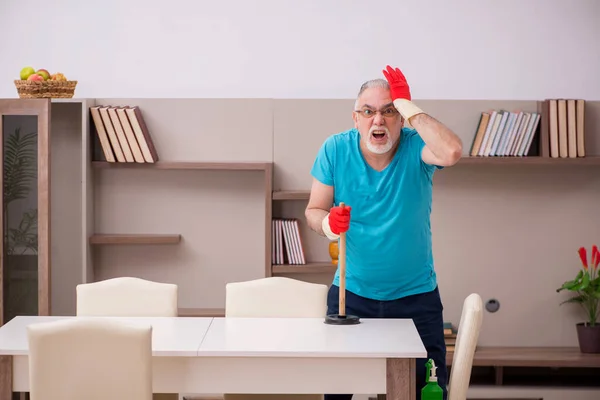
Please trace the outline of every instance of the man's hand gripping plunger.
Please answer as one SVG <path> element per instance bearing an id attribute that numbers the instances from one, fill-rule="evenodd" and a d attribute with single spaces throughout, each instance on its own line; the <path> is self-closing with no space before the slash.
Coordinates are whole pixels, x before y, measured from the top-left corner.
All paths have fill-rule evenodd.
<path id="1" fill-rule="evenodd" d="M 325 235 L 331 240 L 338 240 L 341 234 L 346 232 L 349 228 L 351 206 L 346 206 L 342 203 L 339 204 L 341 205 L 332 207 L 329 212 L 322 221 L 322 229 Z"/>
<path id="2" fill-rule="evenodd" d="M 334 240 L 339 239 L 339 304 L 338 306 L 339 310 L 338 314 L 330 314 L 326 316 L 325 323 L 335 325 L 351 325 L 360 323 L 359 317 L 351 315 L 346 315 L 345 306 L 345 278 L 346 256 L 346 233 L 349 228 L 351 207 L 345 206 L 342 201 L 339 205 L 331 208 L 329 214 L 323 220 L 322 225 L 323 231 L 329 239 Z"/>

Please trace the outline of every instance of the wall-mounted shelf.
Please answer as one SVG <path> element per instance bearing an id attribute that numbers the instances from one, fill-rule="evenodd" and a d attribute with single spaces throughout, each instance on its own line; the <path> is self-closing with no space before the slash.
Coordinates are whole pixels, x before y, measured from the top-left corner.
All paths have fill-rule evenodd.
<path id="1" fill-rule="evenodd" d="M 236 170 L 263 171 L 267 170 L 273 164 L 268 162 L 199 162 L 177 161 L 159 161 L 155 163 L 127 163 L 117 162 L 111 163 L 103 161 L 92 161 L 93 168 L 101 168 L 105 169 L 114 168 L 127 168 L 150 169 L 173 170 Z"/>
<path id="2" fill-rule="evenodd" d="M 555 165 L 600 165 L 600 157 L 596 156 L 590 156 L 575 158 L 557 158 L 532 156 L 522 157 L 478 157 L 464 156 L 456 166 L 465 165 Z M 310 190 L 279 190 L 272 192 L 272 200 L 276 201 L 291 200 L 308 200 L 310 196 Z"/>
<path id="3" fill-rule="evenodd" d="M 181 317 L 225 317 L 225 308 L 178 308 L 178 316 Z"/>
<path id="4" fill-rule="evenodd" d="M 475 157 L 467 156 L 462 158 L 456 165 L 458 166 L 475 164 L 482 165 L 600 165 L 600 157 L 592 156 L 573 158 L 558 158 L 533 156 L 519 157 L 484 157 L 486 156 Z"/>
<path id="5" fill-rule="evenodd" d="M 306 190 L 285 190 L 281 191 L 273 191 L 272 198 L 274 200 L 308 200 L 310 195 L 310 191 Z"/>
<path id="6" fill-rule="evenodd" d="M 275 275 L 279 274 L 300 273 L 332 273 L 336 271 L 337 266 L 329 262 L 310 262 L 306 264 L 296 265 L 272 265 L 272 273 Z"/>
<path id="7" fill-rule="evenodd" d="M 586 387 L 600 388 L 600 382 L 598 378 L 600 370 L 600 354 L 584 354 L 576 347 L 519 347 L 487 346 L 477 348 L 474 355 L 471 382 L 472 387 L 494 385 L 508 387 Z M 450 372 L 452 365 L 453 352 L 447 352 L 446 362 Z"/>
<path id="8" fill-rule="evenodd" d="M 575 367 L 600 368 L 600 354 L 589 354 L 583 353 L 576 347 L 542 347 L 525 347 L 481 346 L 476 348 L 473 364 L 474 366 L 519 367 Z M 447 361 L 450 365 L 452 361 L 451 353 L 447 358 Z"/>
<path id="9" fill-rule="evenodd" d="M 118 245 L 141 244 L 178 244 L 181 239 L 181 234 L 93 234 L 89 240 L 92 245 Z"/>

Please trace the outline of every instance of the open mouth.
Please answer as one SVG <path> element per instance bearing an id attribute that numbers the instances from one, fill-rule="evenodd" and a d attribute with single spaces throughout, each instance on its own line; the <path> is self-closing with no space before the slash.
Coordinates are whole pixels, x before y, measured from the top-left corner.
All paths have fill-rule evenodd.
<path id="1" fill-rule="evenodd" d="M 372 132 L 372 136 L 376 139 L 383 139 L 385 136 L 385 131 L 381 130 L 375 130 Z"/>

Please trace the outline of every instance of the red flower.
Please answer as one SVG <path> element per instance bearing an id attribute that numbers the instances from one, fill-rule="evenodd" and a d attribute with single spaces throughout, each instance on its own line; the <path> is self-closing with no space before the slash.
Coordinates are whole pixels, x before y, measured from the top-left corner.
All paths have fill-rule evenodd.
<path id="1" fill-rule="evenodd" d="M 580 258 L 584 268 L 586 269 L 588 268 L 587 257 L 587 253 L 585 247 L 580 247 L 578 251 Z M 593 253 L 592 256 L 592 260 L 594 256 L 594 254 Z"/>
<path id="2" fill-rule="evenodd" d="M 599 264 L 600 264 L 600 252 L 598 249 L 597 245 L 593 245 L 592 248 L 592 258 L 591 262 L 594 269 L 597 269 Z"/>

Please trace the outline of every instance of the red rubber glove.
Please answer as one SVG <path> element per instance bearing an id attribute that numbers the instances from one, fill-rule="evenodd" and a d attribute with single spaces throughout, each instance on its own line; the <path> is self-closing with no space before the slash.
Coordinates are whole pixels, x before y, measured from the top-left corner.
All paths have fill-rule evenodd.
<path id="1" fill-rule="evenodd" d="M 402 99 L 411 100 L 410 88 L 405 77 L 401 71 L 397 68 L 394 69 L 388 65 L 384 71 L 383 69 L 383 73 L 387 80 L 390 86 L 391 96 L 393 101 L 397 99 Z"/>
<path id="2" fill-rule="evenodd" d="M 341 206 L 335 206 L 330 209 L 328 220 L 331 231 L 335 234 L 338 235 L 343 232 L 345 232 L 349 229 L 350 215 L 351 207 L 349 206 L 339 207 Z"/>

